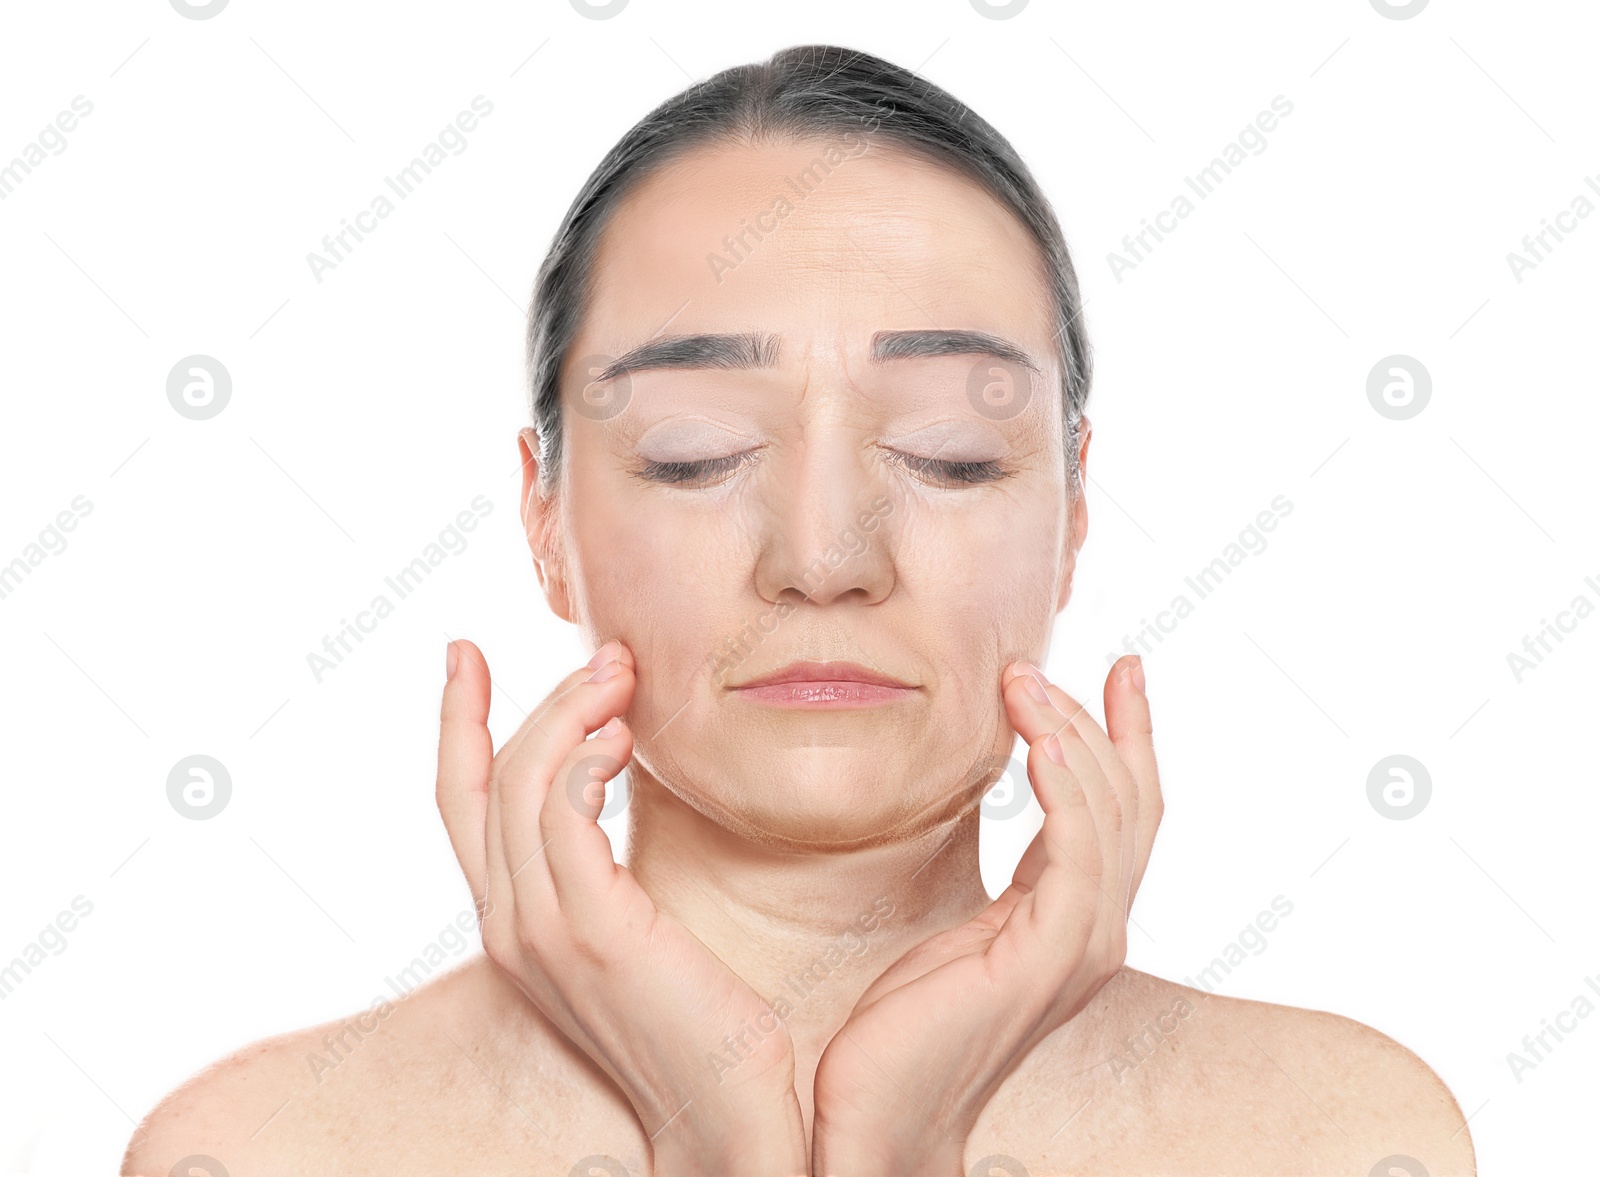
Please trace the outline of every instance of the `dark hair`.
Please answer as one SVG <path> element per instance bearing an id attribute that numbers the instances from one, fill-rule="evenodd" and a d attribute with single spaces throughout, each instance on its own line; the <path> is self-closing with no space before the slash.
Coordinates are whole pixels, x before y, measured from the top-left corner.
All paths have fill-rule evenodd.
<path id="1" fill-rule="evenodd" d="M 814 137 L 867 130 L 872 137 L 959 170 L 985 188 L 1023 223 L 1041 250 L 1055 303 L 1070 489 L 1077 487 L 1077 438 L 1091 377 L 1091 355 L 1082 320 L 1078 285 L 1064 237 L 1053 210 L 1020 157 L 1000 133 L 952 95 L 910 71 L 869 54 L 826 44 L 783 49 L 766 62 L 727 69 L 663 102 L 629 130 L 605 156 L 572 203 L 539 270 L 528 317 L 527 366 L 532 412 L 539 436 L 541 482 L 553 487 L 562 455 L 560 371 L 587 306 L 589 278 L 603 228 L 611 212 L 633 186 L 686 150 L 714 143 Z"/>

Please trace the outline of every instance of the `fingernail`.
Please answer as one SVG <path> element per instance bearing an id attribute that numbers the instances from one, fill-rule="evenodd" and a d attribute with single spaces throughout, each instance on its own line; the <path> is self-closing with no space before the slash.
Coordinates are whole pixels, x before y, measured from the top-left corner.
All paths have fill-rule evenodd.
<path id="1" fill-rule="evenodd" d="M 596 738 L 604 739 L 613 737 L 621 731 L 622 725 L 619 717 L 612 717 L 596 734 Z"/>
<path id="2" fill-rule="evenodd" d="M 1065 766 L 1064 753 L 1058 737 L 1054 734 L 1049 734 L 1044 741 L 1044 748 L 1046 755 L 1058 766 Z"/>
<path id="3" fill-rule="evenodd" d="M 1022 676 L 1025 688 L 1031 697 L 1041 704 L 1049 705 L 1050 701 L 1049 697 L 1038 677 L 1032 673 L 1026 673 Z"/>
<path id="4" fill-rule="evenodd" d="M 619 662 L 612 661 L 599 668 L 586 679 L 586 683 L 600 683 L 608 681 L 620 673 L 623 668 Z"/>
<path id="5" fill-rule="evenodd" d="M 458 656 L 454 641 L 447 643 L 446 669 L 447 681 L 452 679 L 457 667 L 458 660 Z"/>
<path id="6" fill-rule="evenodd" d="M 1130 672 L 1130 678 L 1134 686 L 1143 696 L 1146 692 L 1146 684 L 1145 675 L 1142 664 L 1142 657 L 1137 656 Z"/>
<path id="7" fill-rule="evenodd" d="M 586 665 L 589 669 L 596 669 L 611 661 L 615 661 L 620 654 L 621 646 L 620 642 L 616 640 L 610 640 L 600 647 Z M 596 681 L 592 679 L 588 681 Z"/>

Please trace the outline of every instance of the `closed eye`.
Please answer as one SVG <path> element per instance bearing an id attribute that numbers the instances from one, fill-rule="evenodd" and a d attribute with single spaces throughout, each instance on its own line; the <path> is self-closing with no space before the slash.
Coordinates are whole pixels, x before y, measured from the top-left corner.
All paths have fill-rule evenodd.
<path id="1" fill-rule="evenodd" d="M 674 461 L 648 461 L 635 472 L 636 477 L 653 483 L 691 488 L 707 487 L 724 480 L 754 457 L 758 451 L 752 450 L 713 459 Z"/>
<path id="2" fill-rule="evenodd" d="M 951 460 L 921 457 L 885 448 L 887 456 L 922 480 L 939 487 L 949 489 L 974 486 L 1001 480 L 1011 475 L 997 460 Z M 640 479 L 657 484 L 682 487 L 691 489 L 708 487 L 724 481 L 757 455 L 757 449 L 712 459 L 669 461 L 648 461 L 635 472 Z"/>
<path id="3" fill-rule="evenodd" d="M 911 471 L 916 476 L 936 486 L 948 489 L 964 487 L 993 482 L 1009 477 L 1010 473 L 996 460 L 959 461 L 921 457 L 887 449 L 885 453 L 894 461 Z"/>

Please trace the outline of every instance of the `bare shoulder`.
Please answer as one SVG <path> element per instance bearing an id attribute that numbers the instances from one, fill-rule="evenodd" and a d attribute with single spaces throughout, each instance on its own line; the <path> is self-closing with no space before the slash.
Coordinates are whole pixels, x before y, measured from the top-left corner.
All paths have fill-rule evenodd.
<path id="1" fill-rule="evenodd" d="M 1408 1173 L 1407 1163 L 1431 1177 L 1469 1177 L 1476 1172 L 1470 1134 L 1451 1091 L 1418 1055 L 1377 1029 L 1338 1014 L 1219 996 L 1125 968 L 1085 1010 L 1086 1020 L 1071 1036 L 1058 1033 L 1036 1050 L 1014 1076 L 1028 1092 L 1028 1127 L 1012 1122 L 1013 1139 L 1039 1141 L 1032 1161 L 1018 1157 L 1035 1177 L 1053 1171 L 1170 1173 L 1357 1173 Z"/>
<path id="2" fill-rule="evenodd" d="M 181 1159 L 193 1158 L 182 1172 L 247 1177 L 331 1169 L 344 1173 L 526 1172 L 531 1161 L 565 1173 L 579 1157 L 604 1154 L 629 1162 L 638 1128 L 605 1080 L 507 987 L 487 960 L 480 957 L 392 1002 L 378 1003 L 347 1018 L 256 1042 L 205 1068 L 163 1099 L 136 1130 L 123 1160 L 123 1177 L 168 1177 Z"/>
<path id="3" fill-rule="evenodd" d="M 258 1041 L 204 1068 L 167 1095 L 136 1128 L 123 1158 L 121 1172 L 132 1177 L 165 1177 L 169 1172 L 187 1177 L 191 1170 L 232 1172 L 220 1158 L 226 1157 L 240 1163 L 248 1143 L 270 1114 L 274 1095 L 283 1096 L 300 1085 L 302 1044 L 311 1042 L 316 1028 Z M 248 1129 L 243 1126 L 250 1113 L 261 1111 L 261 1122 Z"/>

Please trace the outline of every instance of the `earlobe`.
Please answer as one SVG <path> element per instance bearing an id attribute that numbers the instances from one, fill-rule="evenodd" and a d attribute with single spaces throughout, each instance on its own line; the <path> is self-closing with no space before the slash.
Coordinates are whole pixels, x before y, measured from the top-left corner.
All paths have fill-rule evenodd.
<path id="1" fill-rule="evenodd" d="M 1071 596 L 1076 563 L 1076 549 L 1070 542 L 1069 536 L 1069 542 L 1063 546 L 1062 563 L 1059 576 L 1059 586 L 1056 612 L 1060 613 L 1066 606 Z"/>
<path id="2" fill-rule="evenodd" d="M 539 485 L 539 442 L 536 430 L 526 427 L 519 432 L 519 447 L 522 469 L 521 520 L 541 588 L 553 613 L 564 621 L 571 621 L 570 603 L 557 535 L 552 499 L 543 493 Z"/>

